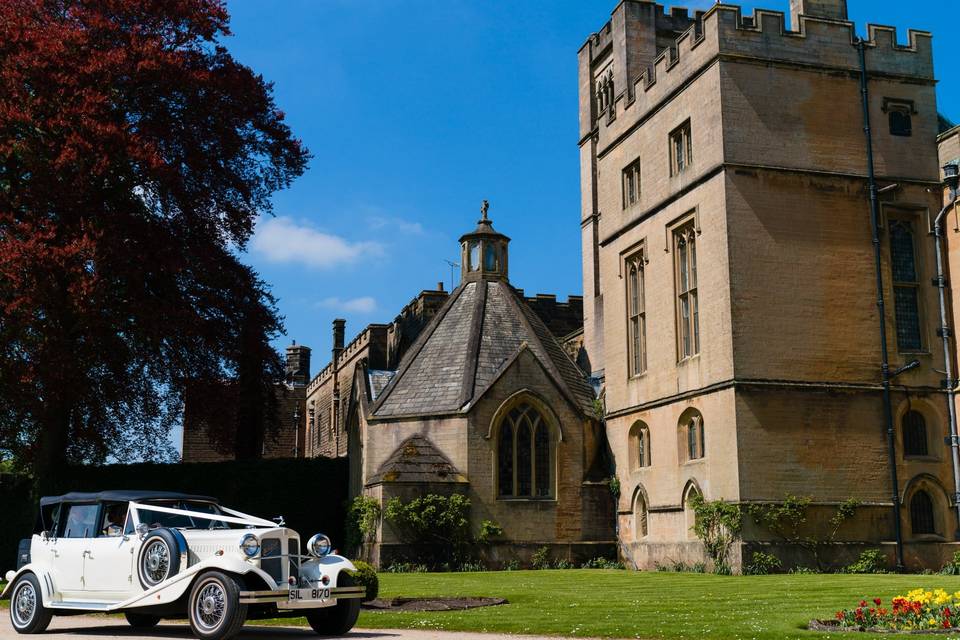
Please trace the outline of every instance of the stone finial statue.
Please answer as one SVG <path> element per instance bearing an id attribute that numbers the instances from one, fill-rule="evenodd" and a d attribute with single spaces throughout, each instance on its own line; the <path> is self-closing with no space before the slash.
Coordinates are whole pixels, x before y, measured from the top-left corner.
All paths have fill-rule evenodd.
<path id="1" fill-rule="evenodd" d="M 489 203 L 485 198 L 482 202 L 481 206 L 482 220 L 488 220 L 487 214 L 489 206 Z"/>

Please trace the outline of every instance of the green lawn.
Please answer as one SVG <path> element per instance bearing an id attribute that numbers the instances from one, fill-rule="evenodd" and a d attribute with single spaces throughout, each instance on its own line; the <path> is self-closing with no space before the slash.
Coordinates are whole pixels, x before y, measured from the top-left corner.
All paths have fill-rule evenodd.
<path id="1" fill-rule="evenodd" d="M 960 576 L 830 575 L 718 576 L 713 575 L 594 570 L 556 570 L 476 573 L 381 575 L 381 596 L 498 596 L 508 598 L 510 605 L 455 612 L 407 613 L 363 612 L 357 626 L 379 628 L 420 628 L 628 638 L 748 639 L 837 638 L 837 634 L 816 634 L 803 629 L 810 618 L 830 618 L 838 608 L 854 605 L 862 598 L 881 597 L 886 601 L 915 587 L 942 587 L 952 592 L 960 589 Z M 889 635 L 841 634 L 850 638 L 889 638 Z"/>

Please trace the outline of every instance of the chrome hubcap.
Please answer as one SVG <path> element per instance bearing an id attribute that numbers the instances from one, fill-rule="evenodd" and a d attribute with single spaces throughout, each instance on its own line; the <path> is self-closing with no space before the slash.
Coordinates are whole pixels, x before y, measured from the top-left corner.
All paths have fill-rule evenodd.
<path id="1" fill-rule="evenodd" d="M 195 621 L 202 629 L 211 630 L 219 626 L 224 618 L 225 608 L 225 595 L 223 587 L 218 582 L 212 581 L 202 587 L 197 597 L 195 605 Z"/>
<path id="2" fill-rule="evenodd" d="M 167 546 L 163 541 L 158 540 L 149 544 L 144 556 L 144 573 L 146 578 L 151 582 L 156 584 L 162 581 L 166 578 L 169 567 L 169 552 Z"/>
<path id="3" fill-rule="evenodd" d="M 24 626 L 30 623 L 36 610 L 37 600 L 37 595 L 33 585 L 29 581 L 24 581 L 17 589 L 13 599 L 12 608 L 13 615 L 18 626 Z"/>

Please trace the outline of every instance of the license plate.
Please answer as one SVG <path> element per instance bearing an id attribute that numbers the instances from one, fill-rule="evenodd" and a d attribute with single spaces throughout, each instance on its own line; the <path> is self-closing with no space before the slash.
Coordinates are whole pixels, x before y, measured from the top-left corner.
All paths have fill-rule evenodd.
<path id="1" fill-rule="evenodd" d="M 326 601 L 330 596 L 330 588 L 300 588 L 298 589 L 290 589 L 289 594 L 289 601 L 294 602 L 313 600 Z"/>

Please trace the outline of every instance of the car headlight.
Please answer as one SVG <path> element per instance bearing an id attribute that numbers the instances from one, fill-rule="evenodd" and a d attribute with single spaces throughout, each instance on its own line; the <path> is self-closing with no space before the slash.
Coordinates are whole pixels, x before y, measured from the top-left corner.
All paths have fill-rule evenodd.
<path id="1" fill-rule="evenodd" d="M 241 540 L 239 545 L 241 550 L 246 557 L 251 558 L 255 557 L 260 551 L 260 543 L 257 537 L 252 534 L 245 534 Z"/>
<path id="2" fill-rule="evenodd" d="M 307 546 L 308 552 L 312 555 L 319 558 L 328 555 L 332 549 L 332 544 L 330 540 L 326 535 L 318 533 L 309 539 Z"/>

